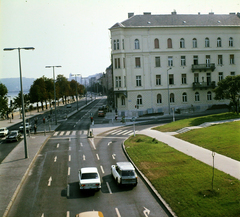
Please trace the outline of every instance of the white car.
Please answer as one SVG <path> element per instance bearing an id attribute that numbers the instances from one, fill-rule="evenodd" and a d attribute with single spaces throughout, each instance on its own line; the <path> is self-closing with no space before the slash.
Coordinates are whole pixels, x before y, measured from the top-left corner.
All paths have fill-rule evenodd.
<path id="1" fill-rule="evenodd" d="M 31 132 L 31 125 L 29 123 L 25 123 L 26 132 L 28 132 L 30 130 Z M 22 132 L 23 132 L 23 124 L 22 122 L 20 128 L 19 126 L 19 131 Z"/>
<path id="2" fill-rule="evenodd" d="M 111 168 L 111 172 L 113 177 L 119 186 L 120 185 L 131 185 L 136 186 L 138 182 L 137 175 L 135 169 L 131 163 L 129 162 L 117 162 L 116 165 L 112 165 Z"/>
<path id="3" fill-rule="evenodd" d="M 83 212 L 76 215 L 76 217 L 104 217 L 102 212 L 98 211 L 86 211 L 88 212 Z"/>
<path id="4" fill-rule="evenodd" d="M 9 132 L 7 128 L 6 127 L 2 127 L 1 129 L 0 127 L 0 136 L 4 136 L 8 135 Z"/>
<path id="5" fill-rule="evenodd" d="M 101 183 L 100 176 L 96 167 L 84 167 L 79 170 L 79 175 L 78 173 L 79 179 L 79 186 L 81 190 L 88 189 L 92 189 L 97 191 L 101 189 Z"/>

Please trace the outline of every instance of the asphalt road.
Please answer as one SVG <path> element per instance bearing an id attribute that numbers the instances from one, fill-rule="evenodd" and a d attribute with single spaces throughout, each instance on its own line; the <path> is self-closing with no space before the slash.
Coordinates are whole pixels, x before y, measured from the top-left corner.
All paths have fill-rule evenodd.
<path id="1" fill-rule="evenodd" d="M 88 138 L 87 136 L 90 123 L 90 113 L 97 113 L 98 107 L 102 104 L 101 100 L 97 100 L 86 108 L 80 111 L 59 126 L 40 153 L 27 179 L 21 189 L 10 211 L 8 216 L 74 216 L 80 212 L 92 210 L 101 210 L 106 217 L 119 216 L 155 216 L 159 217 L 167 215 L 157 200 L 151 193 L 140 177 L 136 187 L 119 187 L 113 179 L 111 175 L 110 167 L 118 161 L 128 161 L 122 150 L 122 143 L 132 132 L 132 127 L 125 127 L 120 130 L 125 130 L 125 135 L 113 135 L 113 132 L 106 133 L 94 138 Z M 102 181 L 102 188 L 99 192 L 89 191 L 83 192 L 79 190 L 78 179 L 78 169 L 87 166 L 94 166 L 98 168 Z M 95 116 L 97 121 L 101 121 L 101 119 Z"/>

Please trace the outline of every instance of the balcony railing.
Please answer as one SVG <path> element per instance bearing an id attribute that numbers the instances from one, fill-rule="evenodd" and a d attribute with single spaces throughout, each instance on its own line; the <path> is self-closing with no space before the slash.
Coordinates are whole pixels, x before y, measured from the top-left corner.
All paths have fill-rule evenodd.
<path id="1" fill-rule="evenodd" d="M 193 82 L 193 90 L 198 89 L 206 89 L 210 88 L 214 89 L 216 86 L 216 82 L 214 81 L 210 82 Z"/>
<path id="2" fill-rule="evenodd" d="M 210 71 L 208 70 L 214 71 L 216 67 L 215 68 L 215 63 L 210 63 L 208 64 L 200 64 L 196 65 L 192 64 L 192 72 L 196 71 L 197 70 L 201 72 L 202 71 Z"/>

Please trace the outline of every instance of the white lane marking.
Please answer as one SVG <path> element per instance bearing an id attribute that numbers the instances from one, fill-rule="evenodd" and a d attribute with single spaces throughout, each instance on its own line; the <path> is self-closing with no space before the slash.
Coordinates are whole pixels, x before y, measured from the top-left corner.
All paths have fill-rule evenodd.
<path id="1" fill-rule="evenodd" d="M 145 207 L 143 207 L 144 209 L 143 214 L 144 212 L 145 217 L 148 217 L 150 213 L 150 210 Z"/>
<path id="2" fill-rule="evenodd" d="M 96 154 L 97 159 L 100 160 L 99 156 L 100 155 Z"/>
<path id="3" fill-rule="evenodd" d="M 121 217 L 120 213 L 118 209 L 119 208 L 115 208 L 115 210 L 117 214 L 118 217 Z"/>
<path id="4" fill-rule="evenodd" d="M 115 134 L 118 135 L 125 133 L 125 132 L 129 130 L 124 130 L 118 133 Z"/>
<path id="5" fill-rule="evenodd" d="M 44 217 L 44 213 L 42 213 L 41 217 Z"/>
<path id="6" fill-rule="evenodd" d="M 59 142 L 57 145 L 57 148 L 59 148 Z"/>
<path id="7" fill-rule="evenodd" d="M 83 159 L 85 162 L 86 158 L 85 155 L 83 155 Z"/>
<path id="8" fill-rule="evenodd" d="M 71 147 L 69 147 L 69 151 L 71 151 Z"/>
<path id="9" fill-rule="evenodd" d="M 71 161 L 71 155 L 69 155 L 69 161 Z"/>
<path id="10" fill-rule="evenodd" d="M 111 190 L 108 182 L 106 182 L 106 184 L 108 188 L 110 194 L 112 194 L 112 191 Z"/>
<path id="11" fill-rule="evenodd" d="M 53 136 L 57 136 L 58 132 L 55 132 Z"/>
<path id="12" fill-rule="evenodd" d="M 66 217 L 70 217 L 70 211 L 67 211 L 66 216 Z"/>
<path id="13" fill-rule="evenodd" d="M 72 131 L 72 135 L 76 135 L 76 131 Z"/>
<path id="14" fill-rule="evenodd" d="M 57 160 L 57 156 L 54 157 L 54 162 L 58 161 Z"/>
<path id="15" fill-rule="evenodd" d="M 108 146 L 113 143 L 112 142 L 111 140 L 109 143 L 108 141 Z"/>
<path id="16" fill-rule="evenodd" d="M 119 131 L 112 132 L 111 135 L 114 135 L 122 131 L 123 130 L 117 130 Z"/>
<path id="17" fill-rule="evenodd" d="M 71 196 L 70 195 L 70 185 L 68 183 L 67 188 L 67 197 Z"/>
<path id="18" fill-rule="evenodd" d="M 83 145 L 80 141 L 80 145 L 82 148 Z"/>
<path id="19" fill-rule="evenodd" d="M 67 131 L 65 135 L 69 135 L 70 133 L 70 131 Z"/>
<path id="20" fill-rule="evenodd" d="M 101 168 L 103 175 L 105 173 L 102 166 L 99 167 Z"/>
<path id="21" fill-rule="evenodd" d="M 115 159 L 116 154 L 112 154 L 112 158 Z"/>
<path id="22" fill-rule="evenodd" d="M 61 137 L 65 132 L 66 131 L 62 131 L 60 134 Z"/>
<path id="23" fill-rule="evenodd" d="M 95 143 L 94 145 L 94 141 L 95 140 L 91 139 L 90 140 L 94 149 L 96 150 Z"/>
<path id="24" fill-rule="evenodd" d="M 48 181 L 48 186 L 51 186 L 52 179 L 51 175 Z"/>
<path id="25" fill-rule="evenodd" d="M 71 138 L 69 136 L 69 141 L 71 141 Z"/>
<path id="26" fill-rule="evenodd" d="M 126 135 L 132 133 L 133 131 L 134 130 L 130 130 L 126 132 L 121 135 Z"/>
<path id="27" fill-rule="evenodd" d="M 108 132 L 107 131 L 106 135 L 117 131 L 119 130 L 113 130 Z"/>
<path id="28" fill-rule="evenodd" d="M 69 177 L 70 173 L 71 168 L 69 166 L 68 168 L 68 175 Z"/>

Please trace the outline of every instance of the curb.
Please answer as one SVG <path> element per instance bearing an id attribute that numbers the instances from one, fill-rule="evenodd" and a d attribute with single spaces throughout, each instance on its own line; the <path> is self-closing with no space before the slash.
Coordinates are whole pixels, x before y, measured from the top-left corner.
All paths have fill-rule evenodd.
<path id="1" fill-rule="evenodd" d="M 23 184 L 30 170 L 35 162 L 38 155 L 47 142 L 49 140 L 50 136 L 48 136 L 43 143 L 33 158 L 31 162 L 23 176 L 14 193 L 3 215 L 3 217 L 7 217 L 8 213 L 9 212 L 12 205 L 16 197 L 19 192 L 19 191 Z"/>
<path id="2" fill-rule="evenodd" d="M 154 195 L 155 193 L 155 197 L 156 196 L 167 213 L 168 216 L 173 217 L 177 217 L 177 215 L 173 212 L 171 208 L 162 197 L 158 192 L 147 178 L 138 168 L 131 159 L 127 153 L 125 147 L 124 143 L 126 140 L 122 143 L 122 148 L 125 154 L 128 159 L 133 165 L 144 181 L 148 186 L 151 190 Z"/>

